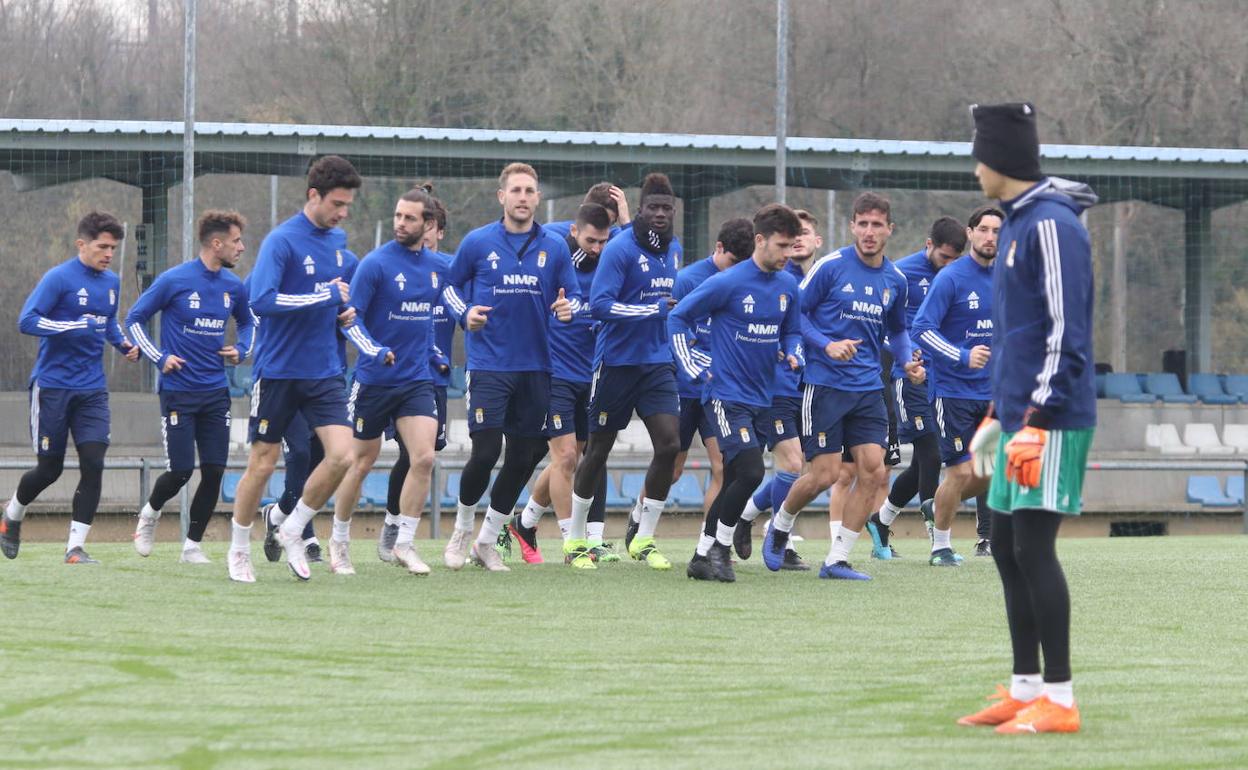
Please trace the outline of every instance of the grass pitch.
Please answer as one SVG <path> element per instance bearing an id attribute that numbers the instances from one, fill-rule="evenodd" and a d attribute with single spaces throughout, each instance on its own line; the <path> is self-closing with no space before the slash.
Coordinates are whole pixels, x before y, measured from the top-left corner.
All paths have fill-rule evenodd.
<path id="1" fill-rule="evenodd" d="M 127 544 L 94 544 L 89 551 L 105 563 L 95 568 L 63 566 L 58 544 L 26 544 L 18 561 L 0 563 L 0 767 L 260 768 L 357 767 L 449 768 L 906 767 L 1246 767 L 1248 759 L 1248 538 L 1244 537 L 1079 539 L 1059 543 L 1074 601 L 1073 662 L 1085 729 L 1074 736 L 1004 736 L 954 725 L 955 718 L 974 709 L 1011 670 L 999 583 L 991 560 L 968 557 L 963 569 L 931 569 L 922 558 L 926 542 L 901 540 L 902 562 L 868 563 L 865 537 L 855 556 L 877 579 L 864 585 L 819 580 L 812 574 L 769 574 L 756 557 L 739 566 L 736 585 L 693 583 L 683 576 L 683 562 L 667 574 L 627 561 L 585 575 L 551 563 L 493 576 L 475 568 L 418 579 L 377 561 L 370 540 L 353 546 L 359 576 L 337 579 L 320 565 L 309 585 L 296 584 L 283 566 L 259 562 L 256 586 L 233 585 L 225 579 L 224 543 L 209 548 L 215 563 L 202 569 L 176 563 L 177 545 L 160 542 L 151 558 L 141 560 Z M 820 560 L 827 542 L 808 541 L 800 549 L 811 562 Z M 668 541 L 668 555 L 684 559 L 693 543 Z M 421 541 L 422 553 L 434 564 L 442 545 Z"/>

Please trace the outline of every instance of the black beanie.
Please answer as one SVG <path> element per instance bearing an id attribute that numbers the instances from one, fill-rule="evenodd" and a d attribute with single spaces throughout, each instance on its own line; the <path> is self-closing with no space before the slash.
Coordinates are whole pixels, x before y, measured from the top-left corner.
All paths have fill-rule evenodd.
<path id="1" fill-rule="evenodd" d="M 1037 181 L 1043 178 L 1040 166 L 1039 143 L 1036 122 L 1036 110 L 1030 102 L 989 105 L 972 105 L 971 109 L 974 125 L 972 156 L 995 171 L 1008 177 L 1026 181 Z"/>
<path id="2" fill-rule="evenodd" d="M 669 179 L 665 174 L 659 173 L 650 173 L 645 178 L 641 187 L 640 198 L 643 199 L 649 195 L 665 195 L 674 196 L 674 192 Z"/>

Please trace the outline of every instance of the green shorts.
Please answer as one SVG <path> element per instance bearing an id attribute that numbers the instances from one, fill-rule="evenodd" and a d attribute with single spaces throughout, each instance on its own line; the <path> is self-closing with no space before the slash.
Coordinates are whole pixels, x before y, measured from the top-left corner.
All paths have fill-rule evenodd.
<path id="1" fill-rule="evenodd" d="M 1050 430 L 1041 461 L 1041 484 L 1035 488 L 1024 487 L 1006 478 L 1005 445 L 1016 434 L 1003 432 L 998 445 L 996 470 L 993 475 L 988 495 L 988 506 L 995 511 L 1008 514 L 1020 509 L 1042 509 L 1068 515 L 1079 515 L 1081 511 L 1081 497 L 1088 456 L 1093 439 L 1094 428 L 1070 430 Z"/>

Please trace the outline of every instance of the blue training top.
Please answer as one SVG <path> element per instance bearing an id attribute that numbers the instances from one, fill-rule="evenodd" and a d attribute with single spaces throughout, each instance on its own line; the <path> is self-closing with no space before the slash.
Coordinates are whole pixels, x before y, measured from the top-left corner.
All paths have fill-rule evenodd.
<path id="1" fill-rule="evenodd" d="M 992 266 L 981 267 L 971 255 L 965 255 L 945 267 L 936 275 L 911 327 L 912 340 L 930 353 L 930 396 L 938 397 L 986 400 L 991 399 L 990 366 L 972 370 L 969 365 L 970 350 L 977 345 L 989 345 L 993 334 L 992 307 Z"/>

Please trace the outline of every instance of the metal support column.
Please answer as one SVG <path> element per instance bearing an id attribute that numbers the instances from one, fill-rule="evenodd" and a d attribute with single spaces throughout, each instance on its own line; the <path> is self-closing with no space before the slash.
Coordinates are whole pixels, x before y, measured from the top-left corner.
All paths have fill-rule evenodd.
<path id="1" fill-rule="evenodd" d="M 1211 320 L 1214 256 L 1212 229 L 1212 208 L 1210 191 L 1206 183 L 1191 181 L 1188 192 L 1184 220 L 1186 250 L 1184 259 L 1185 287 L 1184 322 L 1188 372 L 1209 372 L 1212 367 L 1211 344 Z"/>

